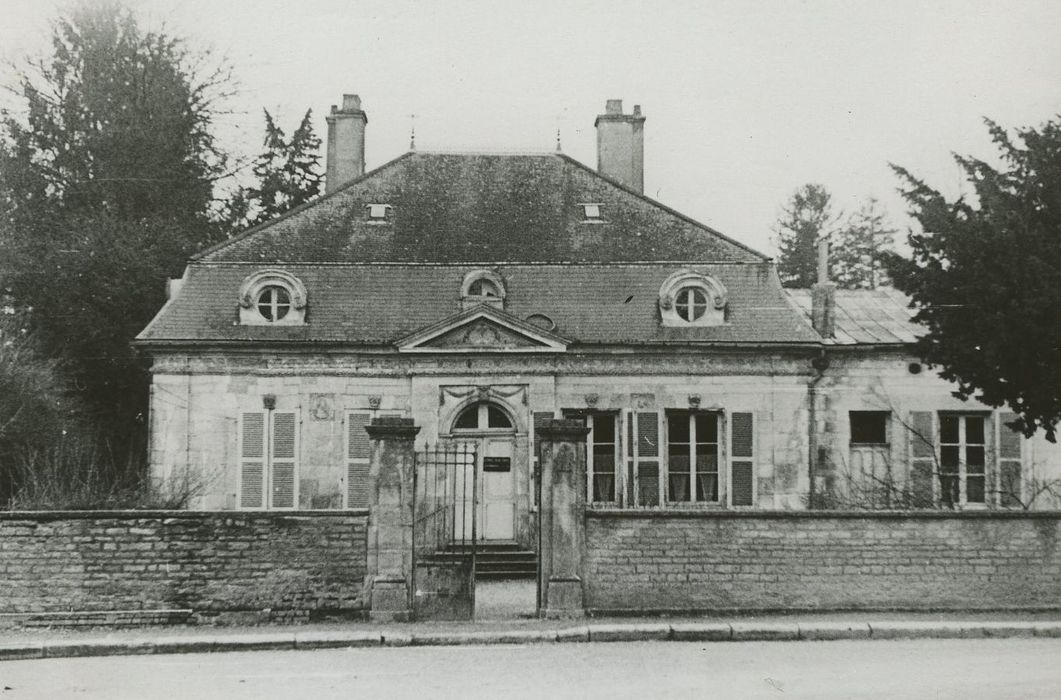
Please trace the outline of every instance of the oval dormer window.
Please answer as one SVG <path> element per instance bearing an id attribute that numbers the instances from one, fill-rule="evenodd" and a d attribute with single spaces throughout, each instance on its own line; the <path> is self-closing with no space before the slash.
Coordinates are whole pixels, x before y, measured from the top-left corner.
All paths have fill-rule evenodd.
<path id="1" fill-rule="evenodd" d="M 301 325 L 305 323 L 307 303 L 307 293 L 305 287 L 299 279 L 286 271 L 275 269 L 257 271 L 244 279 L 239 291 L 239 320 L 241 325 Z"/>
<path id="2" fill-rule="evenodd" d="M 262 289 L 258 296 L 257 307 L 259 314 L 266 320 L 270 322 L 276 322 L 286 317 L 291 308 L 290 295 L 286 288 L 276 285 L 269 285 Z"/>
<path id="3" fill-rule="evenodd" d="M 724 325 L 728 298 L 727 290 L 719 280 L 708 274 L 693 269 L 684 269 L 671 274 L 661 285 L 658 303 L 662 325 L 672 327 L 695 327 Z"/>
<path id="4" fill-rule="evenodd" d="M 678 291 L 675 297 L 675 309 L 679 317 L 683 320 L 689 323 L 693 323 L 703 317 L 707 310 L 708 303 L 706 294 L 703 290 L 697 287 L 684 287 Z"/>

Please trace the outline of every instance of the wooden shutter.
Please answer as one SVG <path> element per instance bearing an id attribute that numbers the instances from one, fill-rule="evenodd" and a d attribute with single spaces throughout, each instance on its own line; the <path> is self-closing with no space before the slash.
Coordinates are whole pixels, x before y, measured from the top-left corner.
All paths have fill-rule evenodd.
<path id="1" fill-rule="evenodd" d="M 240 441 L 240 465 L 239 508 L 262 508 L 264 504 L 265 425 L 265 412 L 246 412 L 241 414 Z"/>
<path id="2" fill-rule="evenodd" d="M 277 509 L 291 509 L 296 507 L 297 449 L 297 437 L 298 433 L 297 416 L 294 412 L 273 411 L 272 416 L 270 474 L 271 498 L 270 507 Z"/>
<path id="3" fill-rule="evenodd" d="M 353 509 L 365 509 L 370 507 L 370 475 L 369 471 L 370 449 L 370 439 L 365 429 L 372 419 L 369 413 L 347 413 L 347 440 L 346 455 L 347 459 L 346 482 L 346 507 Z"/>
<path id="4" fill-rule="evenodd" d="M 1015 413 L 1001 413 L 999 417 L 998 459 L 999 471 L 999 504 L 1003 507 L 1019 507 L 1023 505 L 1022 488 L 1022 450 L 1023 440 L 1021 434 L 1006 425 L 1018 419 Z"/>
<path id="5" fill-rule="evenodd" d="M 754 506 L 754 501 L 754 414 L 750 412 L 735 412 L 730 415 L 730 501 L 732 506 Z"/>
<path id="6" fill-rule="evenodd" d="M 635 421 L 635 435 L 636 439 L 634 456 L 635 466 L 634 472 L 636 505 L 645 506 L 660 506 L 660 446 L 659 413 L 654 411 L 639 412 L 632 414 Z"/>
<path id="7" fill-rule="evenodd" d="M 910 489 L 913 501 L 911 506 L 926 508 L 935 506 L 934 489 L 934 479 L 936 471 L 935 426 L 934 413 L 930 412 L 915 411 L 910 413 L 908 428 L 909 441 Z"/>

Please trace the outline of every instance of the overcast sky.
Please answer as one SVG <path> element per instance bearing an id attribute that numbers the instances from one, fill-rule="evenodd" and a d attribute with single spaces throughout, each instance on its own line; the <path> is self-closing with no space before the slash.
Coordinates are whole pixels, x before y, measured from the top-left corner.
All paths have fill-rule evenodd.
<path id="1" fill-rule="evenodd" d="M 368 116 L 367 167 L 373 168 L 408 150 L 410 115 L 416 114 L 417 146 L 424 150 L 552 151 L 559 127 L 565 153 L 595 168 L 594 120 L 608 98 L 622 98 L 628 112 L 636 102 L 647 116 L 645 193 L 766 252 L 774 253 L 772 226 L 784 201 L 801 183 L 820 182 L 832 192 L 838 208 L 853 209 L 868 196 L 880 198 L 898 225 L 908 224 L 887 162 L 902 164 L 953 195 L 961 180 L 950 153 L 993 154 L 981 117 L 1011 126 L 1040 124 L 1061 112 L 1061 1 L 919 2 L 874 1 L 644 2 L 571 0 L 556 2 L 281 0 L 129 0 L 151 27 L 163 22 L 173 31 L 227 56 L 241 84 L 234 121 L 223 132 L 232 149 L 250 154 L 259 149 L 264 106 L 290 130 L 307 108 L 313 108 L 319 135 L 326 135 L 325 114 L 344 92 L 360 93 Z M 0 0 L 0 50 L 7 57 L 46 50 L 48 20 L 67 3 L 54 0 Z"/>

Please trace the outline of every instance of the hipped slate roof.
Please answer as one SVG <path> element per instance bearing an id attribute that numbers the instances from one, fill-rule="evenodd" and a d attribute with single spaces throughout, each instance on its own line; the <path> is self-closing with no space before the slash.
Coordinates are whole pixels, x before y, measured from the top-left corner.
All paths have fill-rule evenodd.
<path id="1" fill-rule="evenodd" d="M 459 262 L 472 261 L 543 262 L 680 260 L 762 262 L 767 257 L 652 200 L 614 183 L 563 154 L 517 155 L 407 153 L 330 194 L 203 253 L 195 258 L 207 262 Z M 368 220 L 366 204 L 390 204 L 390 219 L 385 223 Z M 586 223 L 580 203 L 602 203 L 602 222 Z"/>
<path id="2" fill-rule="evenodd" d="M 490 267 L 503 277 L 507 292 L 505 311 L 523 320 L 534 314 L 544 314 L 556 322 L 555 333 L 581 344 L 704 343 L 816 343 L 820 340 L 803 317 L 788 302 L 770 263 L 677 264 L 673 263 L 601 264 L 501 264 Z M 244 278 L 269 265 L 220 264 L 191 264 L 179 294 L 167 304 L 139 339 L 155 345 L 175 341 L 239 341 L 386 345 L 459 312 L 460 285 L 466 273 L 483 266 L 471 264 L 439 265 L 395 264 L 286 264 L 282 268 L 301 279 L 308 292 L 307 323 L 303 326 L 241 326 L 238 322 L 237 293 Z M 693 269 L 713 276 L 727 287 L 729 295 L 725 326 L 699 328 L 665 328 L 660 325 L 657 299 L 663 281 L 677 269 Z"/>
<path id="3" fill-rule="evenodd" d="M 835 338 L 825 341 L 838 345 L 849 345 L 906 344 L 915 342 L 926 330 L 912 320 L 916 310 L 909 308 L 909 297 L 891 287 L 870 290 L 836 290 Z M 806 289 L 789 289 L 785 292 L 809 322 L 811 316 L 811 291 Z"/>

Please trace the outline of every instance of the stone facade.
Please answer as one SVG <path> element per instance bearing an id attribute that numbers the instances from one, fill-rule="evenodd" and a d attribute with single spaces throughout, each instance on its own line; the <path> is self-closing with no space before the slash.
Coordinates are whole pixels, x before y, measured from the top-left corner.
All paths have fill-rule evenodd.
<path id="1" fill-rule="evenodd" d="M 290 514 L 254 512 L 230 513 L 170 512 L 0 513 L 0 613 L 19 615 L 73 611 L 139 611 L 189 609 L 195 622 L 302 622 L 317 619 L 361 617 L 366 606 L 362 592 L 366 569 L 366 512 L 353 511 Z"/>
<path id="2" fill-rule="evenodd" d="M 592 612 L 639 612 L 845 610 L 1061 610 L 1061 515 L 1054 513 L 799 513 L 643 512 L 590 510 L 586 516 L 587 554 L 584 581 L 587 609 Z"/>

